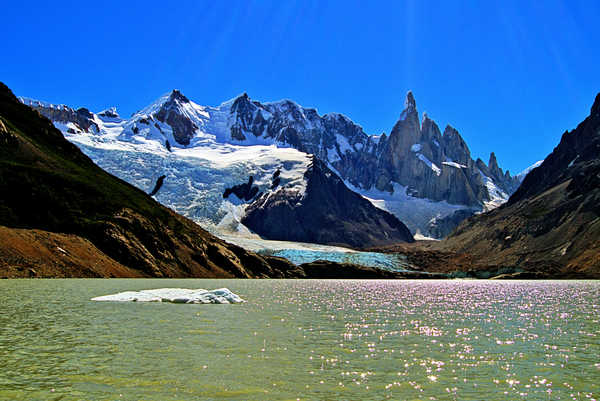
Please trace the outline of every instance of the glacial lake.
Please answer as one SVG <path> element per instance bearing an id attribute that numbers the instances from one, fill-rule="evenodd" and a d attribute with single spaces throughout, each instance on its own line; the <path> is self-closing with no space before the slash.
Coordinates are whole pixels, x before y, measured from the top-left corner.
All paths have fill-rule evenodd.
<path id="1" fill-rule="evenodd" d="M 54 280 L 0 280 L 0 400 L 384 400 L 587 400 L 600 398 L 600 281 L 494 281 L 448 280 L 367 281 L 251 280 L 58 279 Z M 189 305 L 162 303 L 131 303 L 91 302 L 89 298 L 129 290 L 138 290 L 165 287 L 200 288 L 213 289 L 226 286 L 248 302 L 236 305 Z"/>

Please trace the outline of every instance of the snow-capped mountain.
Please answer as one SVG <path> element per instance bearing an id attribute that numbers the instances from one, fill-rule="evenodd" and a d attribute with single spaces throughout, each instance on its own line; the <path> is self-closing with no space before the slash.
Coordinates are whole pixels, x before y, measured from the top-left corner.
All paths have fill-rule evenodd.
<path id="1" fill-rule="evenodd" d="M 289 100 L 263 103 L 250 99 L 246 93 L 216 107 L 200 106 L 175 89 L 127 119 L 122 119 L 114 108 L 95 114 L 85 109 L 74 110 L 65 106 L 57 106 L 25 98 L 20 99 L 52 120 L 68 139 L 77 145 L 104 169 L 149 192 L 162 175 L 156 199 L 190 218 L 219 230 L 248 231 L 242 223 L 247 205 L 266 197 L 284 188 L 302 197 L 306 189 L 309 167 L 314 165 L 311 155 L 321 161 L 325 176 L 331 171 L 337 174 L 351 190 L 359 193 L 377 207 L 388 211 L 407 224 L 412 232 L 437 237 L 445 235 L 448 229 L 441 230 L 436 226 L 453 227 L 467 215 L 498 206 L 518 187 L 519 180 L 500 170 L 493 152 L 487 165 L 482 160 L 473 161 L 466 143 L 455 129 L 448 125 L 442 135 L 435 122 L 425 114 L 420 122 L 413 94 L 408 92 L 404 110 L 389 136 L 370 136 L 348 118 L 338 113 L 319 115 L 315 109 L 305 108 Z M 256 188 L 251 197 L 247 192 L 241 199 L 233 188 L 247 184 L 251 176 L 249 188 Z M 228 188 L 231 195 L 223 196 Z M 276 186 L 273 175 L 278 174 Z"/>

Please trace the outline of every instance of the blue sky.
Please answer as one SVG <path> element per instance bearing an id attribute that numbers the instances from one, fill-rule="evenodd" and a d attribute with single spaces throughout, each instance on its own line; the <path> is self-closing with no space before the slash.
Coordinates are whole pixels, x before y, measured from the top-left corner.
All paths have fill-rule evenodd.
<path id="1" fill-rule="evenodd" d="M 443 128 L 448 123 L 457 128 L 469 144 L 473 156 L 487 160 L 490 151 L 495 151 L 501 167 L 517 172 L 550 153 L 565 130 L 574 128 L 586 116 L 600 86 L 600 2 L 596 1 L 410 1 L 377 2 L 331 1 L 195 1 L 166 2 L 138 1 L 111 2 L 5 2 L 2 9 L 0 79 L 20 95 L 97 111 L 116 104 L 122 116 L 131 114 L 175 87 L 199 104 L 216 105 L 245 91 L 256 100 L 270 101 L 288 97 L 307 107 L 316 107 L 321 114 L 336 111 L 347 115 L 371 134 L 388 133 L 399 116 L 407 90 L 413 90 L 420 113 L 425 111 Z"/>

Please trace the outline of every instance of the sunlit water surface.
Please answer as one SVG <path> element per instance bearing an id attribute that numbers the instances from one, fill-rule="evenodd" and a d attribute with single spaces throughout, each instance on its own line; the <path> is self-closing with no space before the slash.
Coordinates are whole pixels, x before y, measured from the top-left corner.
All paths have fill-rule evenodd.
<path id="1" fill-rule="evenodd" d="M 0 281 L 0 400 L 380 400 L 455 400 L 586 400 L 600 397 L 600 283 L 579 281 L 557 282 L 427 281 L 127 280 L 8 280 Z M 249 302 L 239 305 L 188 305 L 152 303 L 104 303 L 88 301 L 91 297 L 123 291 L 165 287 L 208 288 L 228 287 Z"/>

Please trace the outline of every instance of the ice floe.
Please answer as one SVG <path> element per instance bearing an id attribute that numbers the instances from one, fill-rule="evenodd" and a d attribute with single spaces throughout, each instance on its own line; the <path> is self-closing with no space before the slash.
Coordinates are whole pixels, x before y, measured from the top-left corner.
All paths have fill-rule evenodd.
<path id="1" fill-rule="evenodd" d="M 164 288 L 163 288 L 157 289 L 135 291 L 128 291 L 115 294 L 96 297 L 91 299 L 93 301 L 133 302 L 164 302 L 194 304 L 224 304 L 241 303 L 246 302 L 240 297 L 226 288 L 217 289 L 210 291 L 203 289 Z"/>

